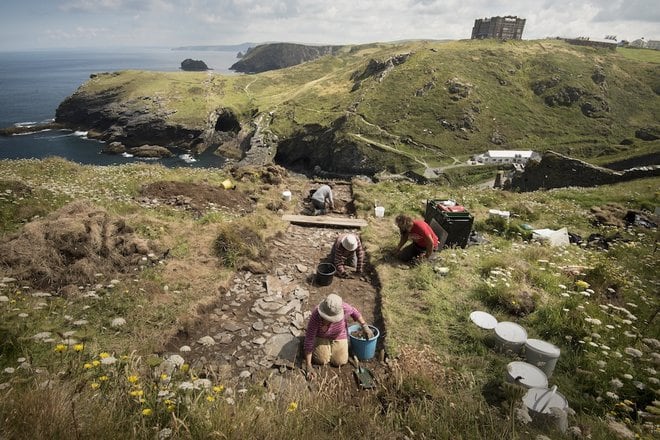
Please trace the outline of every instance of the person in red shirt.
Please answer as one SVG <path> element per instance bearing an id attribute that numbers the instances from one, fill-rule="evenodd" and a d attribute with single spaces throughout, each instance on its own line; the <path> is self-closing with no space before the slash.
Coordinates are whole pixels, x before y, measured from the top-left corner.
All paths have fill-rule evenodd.
<path id="1" fill-rule="evenodd" d="M 413 261 L 420 262 L 431 257 L 434 251 L 438 249 L 438 238 L 430 226 L 423 220 L 413 220 L 409 215 L 401 214 L 396 217 L 395 221 L 400 231 L 401 237 L 397 247 L 396 252 L 400 259 L 407 262 Z M 402 248 L 409 239 L 413 242 L 411 244 L 402 249 Z"/>

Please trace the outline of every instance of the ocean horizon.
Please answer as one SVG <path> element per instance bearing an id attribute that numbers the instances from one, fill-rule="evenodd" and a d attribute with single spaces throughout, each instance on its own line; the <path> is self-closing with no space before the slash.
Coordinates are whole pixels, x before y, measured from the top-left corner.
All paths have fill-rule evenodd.
<path id="1" fill-rule="evenodd" d="M 158 71 L 179 71 L 181 62 L 187 58 L 204 61 L 214 72 L 230 75 L 237 74 L 228 69 L 237 59 L 237 51 L 182 50 L 152 48 L 110 48 L 97 50 L 81 49 L 64 49 L 0 52 L 0 127 L 31 126 L 49 122 L 54 119 L 57 106 L 95 73 L 119 71 L 128 69 Z M 86 132 L 75 132 L 67 130 L 43 130 L 22 135 L 0 136 L 0 159 L 39 159 L 56 156 L 82 164 L 103 165 L 123 164 L 138 161 L 158 162 L 166 166 L 193 166 L 218 167 L 225 162 L 224 158 L 208 153 L 195 157 L 194 163 L 188 156 L 162 159 L 142 159 L 100 153 L 104 143 L 86 138 Z"/>

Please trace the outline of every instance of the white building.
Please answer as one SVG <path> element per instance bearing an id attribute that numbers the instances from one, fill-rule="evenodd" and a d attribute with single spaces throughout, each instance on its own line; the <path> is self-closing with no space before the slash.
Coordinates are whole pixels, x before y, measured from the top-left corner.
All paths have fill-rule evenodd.
<path id="1" fill-rule="evenodd" d="M 474 161 L 479 163 L 488 164 L 524 164 L 531 159 L 540 159 L 540 155 L 534 151 L 528 150 L 489 150 L 485 153 L 474 156 Z"/>

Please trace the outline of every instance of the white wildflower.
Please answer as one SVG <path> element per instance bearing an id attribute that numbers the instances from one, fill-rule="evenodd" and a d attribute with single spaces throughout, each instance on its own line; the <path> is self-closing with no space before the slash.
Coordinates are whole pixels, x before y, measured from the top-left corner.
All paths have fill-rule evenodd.
<path id="1" fill-rule="evenodd" d="M 659 339 L 651 338 L 645 338 L 641 340 L 648 345 L 655 349 L 656 349 L 660 348 L 660 341 L 657 340 Z"/>
<path id="2" fill-rule="evenodd" d="M 102 359 L 101 358 L 101 363 L 104 365 L 113 365 L 118 360 L 113 356 L 109 356 Z"/>
<path id="3" fill-rule="evenodd" d="M 639 350 L 631 347 L 626 347 L 624 350 L 624 352 L 630 356 L 638 358 L 642 357 L 643 353 Z"/>
<path id="4" fill-rule="evenodd" d="M 211 336 L 204 336 L 198 340 L 198 344 L 199 343 L 204 346 L 208 346 L 215 345 L 216 342 L 215 341 Z"/>
<path id="5" fill-rule="evenodd" d="M 648 380 L 651 384 L 656 385 L 660 384 L 660 380 L 658 378 L 652 377 L 650 378 L 648 378 Z"/>
<path id="6" fill-rule="evenodd" d="M 623 387 L 623 384 L 619 379 L 615 378 L 610 381 L 610 385 L 615 389 L 618 389 Z"/>
<path id="7" fill-rule="evenodd" d="M 656 370 L 650 367 L 643 369 L 643 371 L 644 371 L 650 375 L 656 376 L 655 375 L 657 374 Z"/>
<path id="8" fill-rule="evenodd" d="M 600 360 L 598 361 L 597 362 L 597 366 L 600 368 L 605 368 L 607 364 L 605 361 Z"/>
<path id="9" fill-rule="evenodd" d="M 619 397 L 616 393 L 610 392 L 606 392 L 606 396 L 611 399 L 614 400 L 618 400 L 619 398 Z"/>
<path id="10" fill-rule="evenodd" d="M 8 374 L 13 374 L 15 371 L 15 369 L 10 367 L 8 367 L 3 370 L 3 371 Z"/>
<path id="11" fill-rule="evenodd" d="M 193 384 L 196 389 L 200 389 L 202 388 L 207 389 L 211 388 L 212 384 L 212 382 L 208 379 L 203 378 L 199 379 L 196 379 L 193 383 Z"/>
<path id="12" fill-rule="evenodd" d="M 175 354 L 171 355 L 170 355 L 168 359 L 177 367 L 181 367 L 185 362 L 184 358 L 179 355 Z"/>
<path id="13" fill-rule="evenodd" d="M 179 384 L 178 388 L 185 391 L 186 390 L 192 390 L 194 387 L 193 383 L 189 381 L 184 381 Z"/>
<path id="14" fill-rule="evenodd" d="M 634 377 L 630 374 L 627 374 L 627 373 L 623 375 L 623 378 L 627 380 L 632 380 L 633 378 Z"/>
<path id="15" fill-rule="evenodd" d="M 126 324 L 126 320 L 125 319 L 121 317 L 116 317 L 118 318 L 114 318 L 111 322 L 111 327 L 116 328 L 123 326 Z"/>

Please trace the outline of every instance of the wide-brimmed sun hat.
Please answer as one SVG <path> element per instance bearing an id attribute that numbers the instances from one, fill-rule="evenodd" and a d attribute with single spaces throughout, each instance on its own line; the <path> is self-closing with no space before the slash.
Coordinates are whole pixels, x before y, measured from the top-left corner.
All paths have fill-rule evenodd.
<path id="1" fill-rule="evenodd" d="M 332 323 L 341 321 L 344 317 L 343 304 L 343 300 L 339 295 L 335 294 L 330 294 L 319 304 L 318 309 L 319 315 L 325 320 Z"/>
<path id="2" fill-rule="evenodd" d="M 357 238 L 354 234 L 348 234 L 343 238 L 341 243 L 344 248 L 349 251 L 354 251 L 356 250 L 358 245 Z"/>

